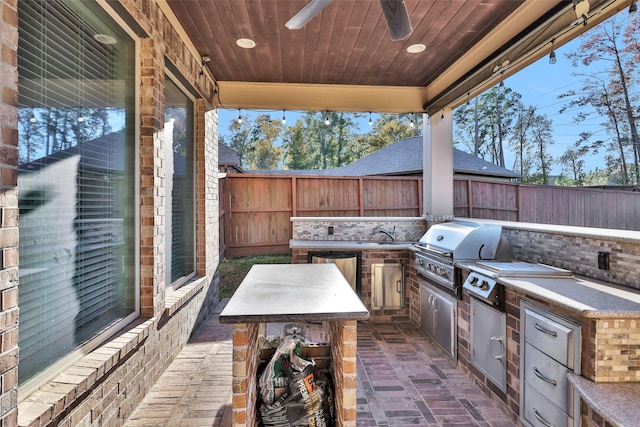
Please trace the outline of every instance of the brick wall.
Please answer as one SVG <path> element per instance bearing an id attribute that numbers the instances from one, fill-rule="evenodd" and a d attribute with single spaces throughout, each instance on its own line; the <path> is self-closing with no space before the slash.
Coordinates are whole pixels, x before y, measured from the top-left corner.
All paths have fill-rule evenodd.
<path id="1" fill-rule="evenodd" d="M 17 0 L 0 1 L 2 20 L 0 70 L 2 90 L 0 125 L 2 140 L 0 147 L 0 171 L 2 190 L 0 194 L 0 307 L 0 371 L 1 401 L 0 426 L 66 426 L 89 425 L 120 426 L 187 342 L 192 331 L 213 309 L 219 300 L 217 271 L 219 251 L 217 152 L 217 113 L 212 109 L 214 81 L 200 74 L 200 59 L 180 38 L 156 1 L 136 0 L 120 0 L 117 12 L 126 15 L 124 22 L 136 21 L 139 38 L 140 92 L 139 140 L 140 166 L 140 283 L 141 317 L 96 349 L 74 363 L 31 395 L 22 397 L 18 406 L 18 287 L 17 118 L 17 45 L 18 37 Z M 179 289 L 165 291 L 164 274 L 164 220 L 162 140 L 165 60 L 202 96 L 195 102 L 196 174 L 197 197 L 196 204 L 196 278 Z"/>
<path id="2" fill-rule="evenodd" d="M 18 388 L 17 384 L 18 366 L 18 245 L 19 241 L 18 212 L 17 168 L 18 164 L 17 99 L 18 95 L 17 88 L 18 77 L 17 68 L 18 21 L 16 5 L 17 0 L 0 2 L 0 53 L 0 86 L 2 97 L 0 104 L 0 131 L 2 139 L 0 143 L 0 316 L 0 387 L 1 393 L 0 426 L 17 425 L 17 414 Z"/>
<path id="3" fill-rule="evenodd" d="M 616 237 L 606 237 L 593 234 L 579 234 L 555 229 L 560 227 L 548 226 L 548 231 L 527 230 L 526 228 L 503 227 L 503 234 L 512 245 L 514 258 L 530 262 L 547 264 L 570 270 L 577 274 L 633 288 L 640 289 L 640 246 L 637 239 L 627 239 Z M 610 266 L 608 270 L 599 269 L 597 259 L 599 251 L 608 253 L 610 258 Z"/>

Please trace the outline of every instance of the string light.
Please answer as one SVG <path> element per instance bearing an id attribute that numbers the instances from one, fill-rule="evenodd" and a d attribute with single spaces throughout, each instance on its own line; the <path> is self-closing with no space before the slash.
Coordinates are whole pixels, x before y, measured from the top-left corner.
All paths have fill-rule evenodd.
<path id="1" fill-rule="evenodd" d="M 409 126 L 412 128 L 416 126 L 415 125 L 414 120 L 412 115 Z"/>
<path id="2" fill-rule="evenodd" d="M 629 14 L 630 16 L 634 16 L 637 12 L 637 7 L 636 0 L 632 0 L 630 5 L 629 8 Z"/>
<path id="3" fill-rule="evenodd" d="M 372 126 L 373 122 L 372 121 L 372 114 L 370 110 L 369 119 L 369 123 L 368 121 L 369 126 Z"/>
<path id="4" fill-rule="evenodd" d="M 283 125 L 287 123 L 286 122 L 285 110 L 283 110 L 283 114 L 282 121 L 281 121 Z"/>
<path id="5" fill-rule="evenodd" d="M 237 121 L 238 124 L 241 124 L 242 122 L 242 118 L 240 112 L 241 114 L 241 110 L 239 108 L 238 112 L 239 110 Z"/>
<path id="6" fill-rule="evenodd" d="M 551 42 L 551 50 L 549 56 L 549 64 L 553 65 L 554 64 L 556 63 L 556 54 L 553 47 L 555 39 L 554 38 Z"/>
<path id="7" fill-rule="evenodd" d="M 443 108 L 441 116 L 441 120 L 444 120 L 445 116 L 444 115 L 444 110 Z"/>
<path id="8" fill-rule="evenodd" d="M 325 114 L 325 125 L 329 125 L 330 124 L 329 115 L 327 111 Z"/>

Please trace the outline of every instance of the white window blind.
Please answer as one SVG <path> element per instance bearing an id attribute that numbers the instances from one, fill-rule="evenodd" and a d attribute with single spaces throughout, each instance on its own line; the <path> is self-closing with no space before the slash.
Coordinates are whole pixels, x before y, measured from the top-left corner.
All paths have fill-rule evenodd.
<path id="1" fill-rule="evenodd" d="M 165 81 L 165 163 L 168 167 L 165 171 L 167 189 L 165 193 L 169 202 L 166 211 L 167 219 L 166 223 L 171 225 L 171 229 L 166 232 L 167 252 L 166 258 L 167 272 L 166 282 L 169 286 L 183 283 L 187 279 L 195 273 L 195 208 L 194 201 L 195 187 L 194 150 L 193 129 L 194 123 L 193 102 L 169 77 Z"/>
<path id="2" fill-rule="evenodd" d="M 19 88 L 19 171 L 18 179 L 20 218 L 20 363 L 19 380 L 22 385 L 135 312 L 135 174 L 135 158 L 133 125 L 134 43 L 95 2 L 60 0 L 21 0 L 18 4 L 20 36 L 18 54 Z"/>

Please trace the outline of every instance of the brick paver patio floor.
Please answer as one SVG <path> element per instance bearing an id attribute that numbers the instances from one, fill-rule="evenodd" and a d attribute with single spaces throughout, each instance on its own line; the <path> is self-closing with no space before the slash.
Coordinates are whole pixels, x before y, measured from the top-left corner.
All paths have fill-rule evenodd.
<path id="1" fill-rule="evenodd" d="M 516 425 L 480 391 L 478 387 L 417 329 L 410 324 L 363 322 L 358 324 L 358 368 L 357 425 L 387 427 L 397 426 L 512 427 Z M 196 330 L 187 345 L 127 421 L 124 427 L 152 427 L 231 426 L 231 326 L 218 324 L 217 317 L 224 303 Z"/>

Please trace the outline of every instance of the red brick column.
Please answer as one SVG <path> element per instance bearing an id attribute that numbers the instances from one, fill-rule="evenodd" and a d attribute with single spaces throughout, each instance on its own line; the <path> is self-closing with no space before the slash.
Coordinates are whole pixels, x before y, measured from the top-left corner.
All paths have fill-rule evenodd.
<path id="1" fill-rule="evenodd" d="M 356 427 L 356 422 L 357 386 L 356 363 L 357 341 L 357 321 L 353 320 L 340 321 L 324 322 L 324 328 L 329 333 L 331 344 L 332 369 L 333 375 L 335 399 L 335 419 L 337 427 Z"/>
<path id="2" fill-rule="evenodd" d="M 258 338 L 265 334 L 265 323 L 244 323 L 242 324 L 233 324 L 233 356 L 232 405 L 233 409 L 232 420 L 234 427 L 254 427 L 256 420 L 257 366 L 259 362 Z"/>
<path id="3" fill-rule="evenodd" d="M 0 426 L 17 426 L 18 366 L 18 246 L 19 242 L 17 181 L 18 177 L 18 139 L 17 122 L 18 118 L 17 61 L 18 29 L 17 1 L 4 1 L 0 10 L 1 49 L 0 64 L 1 81 L 0 122 L 1 141 L 0 146 L 0 320 L 0 387 L 1 399 Z"/>
<path id="4" fill-rule="evenodd" d="M 140 250 L 141 276 L 140 295 L 141 315 L 151 317 L 163 312 L 164 307 L 165 271 L 164 253 L 165 230 L 164 217 L 165 213 L 164 180 L 164 144 L 162 132 L 164 119 L 164 64 L 163 49 L 153 38 L 142 39 L 141 53 L 140 128 Z"/>

